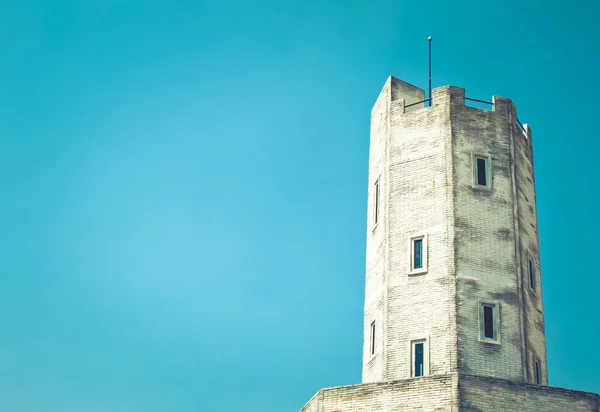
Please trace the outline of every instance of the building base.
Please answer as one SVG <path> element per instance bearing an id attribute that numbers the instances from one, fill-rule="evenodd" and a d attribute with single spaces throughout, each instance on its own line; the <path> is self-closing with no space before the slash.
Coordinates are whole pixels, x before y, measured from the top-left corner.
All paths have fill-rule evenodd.
<path id="1" fill-rule="evenodd" d="M 362 384 L 321 389 L 299 412 L 393 412 L 397 411 L 444 412 L 468 411 L 473 412 L 500 412 L 513 411 L 536 412 L 600 412 L 600 398 L 598 394 L 494 378 L 457 373 L 444 374 L 394 381 Z"/>

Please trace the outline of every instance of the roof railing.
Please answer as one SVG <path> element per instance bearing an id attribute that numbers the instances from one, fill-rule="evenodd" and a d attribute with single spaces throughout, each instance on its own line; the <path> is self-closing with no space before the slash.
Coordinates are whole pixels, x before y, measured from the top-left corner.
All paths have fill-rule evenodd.
<path id="1" fill-rule="evenodd" d="M 413 103 L 403 106 L 406 108 L 417 105 L 418 104 L 424 103 L 432 100 L 433 99 L 429 98 L 427 99 Z"/>
<path id="2" fill-rule="evenodd" d="M 492 102 L 490 102 L 482 100 L 476 99 L 465 97 L 463 98 L 466 100 L 482 103 L 487 104 L 494 106 L 493 105 L 495 104 Z"/>
<path id="3" fill-rule="evenodd" d="M 477 99 L 472 98 L 464 97 L 464 100 L 466 100 L 494 106 L 494 103 L 488 101 Z M 423 103 L 432 101 L 432 98 L 429 98 L 413 103 L 404 106 L 404 108 L 408 108 L 419 104 L 423 104 Z M 516 117 L 516 123 L 519 129 L 527 136 L 527 132 L 526 132 L 524 127 L 520 120 Z"/>
<path id="4" fill-rule="evenodd" d="M 518 118 L 516 118 L 516 122 L 521 131 L 524 131 L 522 132 L 526 133 L 523 125 Z"/>

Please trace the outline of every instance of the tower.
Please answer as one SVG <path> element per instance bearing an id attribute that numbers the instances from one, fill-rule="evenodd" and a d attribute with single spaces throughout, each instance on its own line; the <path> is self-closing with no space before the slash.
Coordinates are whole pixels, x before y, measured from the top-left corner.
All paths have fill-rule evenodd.
<path id="1" fill-rule="evenodd" d="M 372 110 L 369 170 L 369 204 L 368 209 L 363 382 L 384 381 L 461 371 L 474 374 L 526 382 L 547 383 L 545 342 L 531 136 L 528 126 L 520 128 L 512 101 L 495 96 L 488 111 L 465 106 L 465 90 L 457 87 L 435 88 L 431 107 L 425 107 L 424 91 L 394 78 L 389 78 Z"/>
<path id="2" fill-rule="evenodd" d="M 600 411 L 600 398 L 595 394 L 549 387 L 547 369 L 531 130 L 517 119 L 516 108 L 509 99 L 494 96 L 487 110 L 466 106 L 470 100 L 462 88 L 448 86 L 434 89 L 431 101 L 425 98 L 423 90 L 390 76 L 372 109 L 370 143 L 362 384 L 322 389 L 302 408 L 301 412 L 368 411 L 562 411 Z"/>

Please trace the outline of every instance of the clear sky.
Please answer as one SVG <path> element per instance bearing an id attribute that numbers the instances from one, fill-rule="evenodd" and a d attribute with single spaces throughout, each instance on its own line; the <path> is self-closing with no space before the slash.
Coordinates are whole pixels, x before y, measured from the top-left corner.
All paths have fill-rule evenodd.
<path id="1" fill-rule="evenodd" d="M 427 36 L 434 36 L 434 87 L 450 84 L 466 88 L 469 97 L 490 100 L 493 94 L 511 98 L 517 106 L 519 118 L 533 129 L 550 385 L 600 392 L 598 298 L 598 193 L 600 138 L 598 131 L 599 4 L 589 1 L 445 1 L 207 0 L 192 1 L 116 0 L 0 0 L 0 410 L 14 412 L 296 411 L 321 387 L 360 383 L 369 123 L 371 108 L 388 75 L 427 87 Z"/>

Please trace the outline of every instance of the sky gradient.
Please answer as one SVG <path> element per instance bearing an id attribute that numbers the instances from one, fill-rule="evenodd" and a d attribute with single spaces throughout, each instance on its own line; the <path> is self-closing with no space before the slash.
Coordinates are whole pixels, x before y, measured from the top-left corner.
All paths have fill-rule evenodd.
<path id="1" fill-rule="evenodd" d="M 466 88 L 467 96 L 490 101 L 493 94 L 513 99 L 520 120 L 533 130 L 541 251 L 541 263 L 550 385 L 600 392 L 598 306 L 600 271 L 593 259 L 598 253 L 598 193 L 592 184 L 600 178 L 596 155 L 600 150 L 595 96 L 600 94 L 597 74 L 600 61 L 600 5 L 592 2 L 521 1 L 491 2 L 469 1 L 278 1 L 0 0 L 0 388 L 0 410 L 9 412 L 296 411 L 321 387 L 360 383 L 370 109 L 389 74 L 424 88 L 427 84 L 427 35 L 434 38 L 433 86 L 453 85 Z"/>

